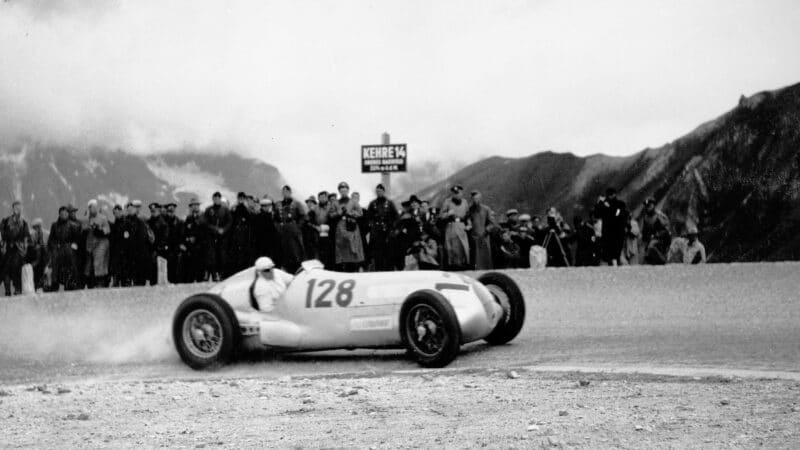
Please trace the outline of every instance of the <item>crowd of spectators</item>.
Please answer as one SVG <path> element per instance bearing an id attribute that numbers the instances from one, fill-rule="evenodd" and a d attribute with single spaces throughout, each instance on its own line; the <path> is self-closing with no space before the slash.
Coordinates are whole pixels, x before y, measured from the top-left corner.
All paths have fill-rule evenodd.
<path id="1" fill-rule="evenodd" d="M 328 268 L 345 272 L 442 269 L 459 270 L 548 266 L 689 263 L 705 262 L 705 250 L 693 225 L 683 230 L 676 229 L 650 198 L 645 204 L 640 220 L 633 217 L 612 188 L 600 197 L 589 218 L 575 217 L 571 227 L 553 207 L 540 217 L 509 208 L 501 218 L 484 203 L 480 192 L 472 190 L 467 201 L 462 185 L 452 186 L 449 197 L 437 208 L 413 195 L 398 205 L 387 197 L 384 185 L 375 188 L 376 198 L 363 208 L 359 194 L 342 181 L 335 192 L 322 191 L 300 203 L 289 186 L 283 186 L 280 200 L 239 193 L 233 206 L 218 192 L 212 195 L 212 204 L 201 211 L 199 200 L 191 199 L 186 218 L 176 216 L 177 203 L 149 203 L 149 214 L 144 214 L 139 199 L 109 209 L 90 199 L 82 219 L 77 216 L 79 209 L 69 204 L 59 208 L 58 217 L 46 231 L 40 218 L 27 224 L 19 201 L 12 203 L 12 213 L 0 222 L 0 266 L 6 295 L 22 293 L 26 269 L 34 290 L 54 291 L 113 286 L 118 287 L 219 280 L 253 265 L 256 257 L 267 256 L 289 273 L 295 273 L 303 260 L 318 259 Z"/>

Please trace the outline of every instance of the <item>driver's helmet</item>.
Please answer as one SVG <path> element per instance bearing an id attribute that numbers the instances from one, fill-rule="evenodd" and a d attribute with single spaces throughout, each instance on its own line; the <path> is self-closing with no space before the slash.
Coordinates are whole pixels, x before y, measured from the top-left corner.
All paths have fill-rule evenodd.
<path id="1" fill-rule="evenodd" d="M 271 258 L 262 256 L 256 259 L 255 264 L 255 269 L 260 272 L 272 270 L 275 266 L 275 265 Z"/>

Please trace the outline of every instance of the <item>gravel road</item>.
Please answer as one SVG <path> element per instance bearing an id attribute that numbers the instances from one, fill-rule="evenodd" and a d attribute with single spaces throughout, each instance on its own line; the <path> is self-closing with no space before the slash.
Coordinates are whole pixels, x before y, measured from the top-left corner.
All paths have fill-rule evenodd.
<path id="1" fill-rule="evenodd" d="M 216 372 L 193 372 L 180 363 L 169 339 L 169 327 L 174 307 L 184 298 L 209 286 L 199 285 L 72 292 L 0 300 L 0 430 L 0 446 L 71 447 L 177 446 L 182 447 L 344 446 L 379 447 L 415 446 L 496 447 L 582 446 L 591 447 L 694 446 L 797 447 L 800 383 L 800 263 L 655 267 L 591 268 L 507 272 L 520 283 L 530 312 L 521 335 L 507 346 L 468 345 L 446 371 L 422 372 L 399 351 L 345 351 L 274 356 L 260 353 Z M 591 383 L 581 388 L 580 378 Z"/>

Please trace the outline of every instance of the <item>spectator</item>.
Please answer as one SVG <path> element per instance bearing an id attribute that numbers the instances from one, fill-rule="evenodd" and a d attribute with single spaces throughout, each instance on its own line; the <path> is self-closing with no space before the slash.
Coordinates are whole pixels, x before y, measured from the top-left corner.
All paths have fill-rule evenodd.
<path id="1" fill-rule="evenodd" d="M 706 264 L 706 253 L 704 245 L 698 240 L 698 229 L 694 225 L 690 225 L 687 230 L 688 244 L 685 252 L 684 253 L 684 264 Z"/>
<path id="2" fill-rule="evenodd" d="M 370 258 L 369 267 L 375 270 L 382 271 L 392 270 L 394 265 L 392 261 L 394 256 L 392 250 L 393 241 L 392 236 L 392 229 L 399 218 L 399 214 L 394 203 L 385 196 L 385 188 L 382 184 L 378 184 L 375 189 L 376 195 L 376 199 L 370 202 L 367 208 L 366 214 L 369 230 L 369 252 Z"/>
<path id="3" fill-rule="evenodd" d="M 530 250 L 536 242 L 534 229 L 532 227 L 532 217 L 528 214 L 521 214 L 519 217 L 519 225 L 516 231 L 516 239 L 512 234 L 512 237 L 520 248 L 519 268 L 530 268 Z"/>
<path id="4" fill-rule="evenodd" d="M 414 214 L 414 209 L 411 199 L 400 203 L 403 210 L 395 226 L 395 237 L 394 241 L 396 246 L 397 260 L 397 267 L 403 270 L 415 270 L 419 267 L 417 254 L 420 248 L 414 247 L 420 243 L 422 234 L 422 228 L 418 216 Z"/>
<path id="5" fill-rule="evenodd" d="M 452 196 L 444 201 L 440 215 L 440 218 L 446 223 L 444 235 L 445 267 L 452 270 L 462 270 L 468 268 L 469 264 L 469 245 L 465 222 L 468 210 L 468 206 L 462 195 L 463 187 L 459 185 L 455 185 L 451 189 Z"/>
<path id="6" fill-rule="evenodd" d="M 248 196 L 243 192 L 237 193 L 237 202 L 231 212 L 231 225 L 227 241 L 228 255 L 226 267 L 226 277 L 252 266 L 254 262 L 251 226 L 251 212 L 248 203 Z"/>
<path id="7" fill-rule="evenodd" d="M 27 261 L 32 265 L 34 278 L 34 286 L 37 291 L 42 290 L 49 285 L 44 278 L 45 270 L 49 261 L 47 251 L 48 234 L 43 229 L 43 222 L 41 218 L 35 218 L 31 224 L 30 241 L 28 248 L 28 254 Z"/>
<path id="8" fill-rule="evenodd" d="M 122 206 L 116 204 L 112 210 L 112 217 L 110 218 L 109 255 L 109 275 L 112 280 L 113 286 L 118 287 L 122 286 L 122 267 L 126 256 L 123 250 L 125 241 L 123 236 L 124 218 Z"/>
<path id="9" fill-rule="evenodd" d="M 79 249 L 78 243 L 81 229 L 69 219 L 69 207 L 63 206 L 58 209 L 59 218 L 52 224 L 47 244 L 50 257 L 51 279 L 49 290 L 58 291 L 61 285 L 66 290 L 74 290 L 77 286 L 78 270 L 75 256 Z"/>
<path id="10" fill-rule="evenodd" d="M 319 229 L 318 254 L 320 262 L 329 269 L 333 267 L 335 261 L 332 235 L 332 231 L 328 222 L 329 217 L 333 204 L 329 201 L 328 191 L 322 191 L 318 193 L 318 203 L 317 207 L 318 211 L 317 218 Z"/>
<path id="11" fill-rule="evenodd" d="M 644 211 L 644 215 L 642 221 L 642 240 L 645 245 L 644 254 L 644 261 L 648 264 L 665 264 L 668 250 L 670 245 L 669 221 L 666 215 L 656 208 L 656 201 L 652 198 L 645 200 Z"/>
<path id="12" fill-rule="evenodd" d="M 635 265 L 639 264 L 639 249 L 641 232 L 638 223 L 634 218 L 629 216 L 625 231 L 625 240 L 620 260 L 620 264 L 631 265 Z"/>
<path id="13" fill-rule="evenodd" d="M 160 257 L 166 260 L 168 256 L 169 250 L 168 242 L 169 240 L 169 229 L 162 215 L 162 205 L 156 202 L 149 203 L 150 216 L 147 221 L 147 225 L 152 233 L 154 239 L 151 245 L 151 253 L 150 274 L 149 279 L 150 285 L 156 285 L 158 282 L 158 258 Z"/>
<path id="14" fill-rule="evenodd" d="M 202 222 L 205 226 L 205 243 L 207 247 L 207 251 L 206 262 L 209 275 L 213 281 L 219 281 L 221 277 L 226 271 L 227 258 L 226 251 L 226 238 L 232 224 L 232 218 L 228 208 L 222 203 L 222 197 L 220 192 L 215 192 L 212 196 L 212 205 L 207 208 L 203 215 Z"/>
<path id="15" fill-rule="evenodd" d="M 506 227 L 501 233 L 500 251 L 503 258 L 502 268 L 515 268 L 519 267 L 520 259 L 520 247 L 512 240 L 511 233 Z"/>
<path id="16" fill-rule="evenodd" d="M 335 243 L 336 252 L 335 250 L 336 263 L 343 272 L 355 272 L 365 259 L 362 240 L 358 223 L 358 219 L 363 215 L 363 211 L 360 206 L 351 200 L 349 196 L 349 185 L 345 182 L 341 182 L 338 186 L 340 197 L 338 201 L 338 210 L 333 217 L 336 222 Z"/>
<path id="17" fill-rule="evenodd" d="M 278 205 L 277 214 L 280 224 L 278 229 L 280 245 L 281 264 L 286 272 L 293 274 L 299 269 L 305 253 L 303 242 L 302 229 L 306 214 L 301 203 L 292 197 L 292 191 L 290 186 L 287 185 L 282 188 L 283 199 Z"/>
<path id="18" fill-rule="evenodd" d="M 180 265 L 182 261 L 181 257 L 182 251 L 181 246 L 183 243 L 184 221 L 177 217 L 175 213 L 178 204 L 170 202 L 164 205 L 165 211 L 163 217 L 168 229 L 167 248 L 167 278 L 169 283 L 177 283 L 181 282 L 181 270 Z"/>
<path id="19" fill-rule="evenodd" d="M 545 228 L 546 232 L 543 245 L 547 252 L 547 267 L 568 267 L 570 263 L 565 244 L 569 237 L 567 232 L 571 230 L 555 207 L 549 207 L 547 214 L 547 220 Z"/>
<path id="20" fill-rule="evenodd" d="M 110 258 L 109 245 L 110 226 L 107 217 L 98 211 L 98 204 L 97 200 L 93 199 L 88 202 L 87 208 L 88 216 L 83 233 L 86 234 L 86 245 L 83 250 L 86 252 L 85 260 L 84 275 L 87 284 L 90 288 L 97 287 L 107 287 L 109 259 Z"/>
<path id="21" fill-rule="evenodd" d="M 617 198 L 617 191 L 613 188 L 608 188 L 605 197 L 600 196 L 596 209 L 598 215 L 602 221 L 601 258 L 604 262 L 610 265 L 618 265 L 620 257 L 625 240 L 625 230 L 628 223 L 628 213 L 625 203 Z"/>
<path id="22" fill-rule="evenodd" d="M 76 266 L 78 271 L 75 283 L 77 288 L 83 289 L 87 284 L 87 281 L 83 274 L 83 269 L 85 266 L 85 252 L 79 249 L 85 249 L 86 243 L 86 235 L 83 231 L 83 226 L 81 222 L 77 217 L 78 208 L 74 207 L 72 203 L 68 203 L 67 207 L 69 215 L 68 220 L 78 229 L 79 233 L 77 242 L 79 250 L 76 250 L 74 257 L 76 262 Z"/>
<path id="23" fill-rule="evenodd" d="M 123 268 L 123 285 L 130 285 L 143 286 L 151 275 L 152 257 L 151 249 L 154 239 L 148 226 L 140 214 L 142 204 L 141 200 L 133 200 L 127 204 L 127 215 L 123 223 L 123 237 L 126 243 L 123 251 L 126 256 Z"/>
<path id="24" fill-rule="evenodd" d="M 13 284 L 13 294 L 18 295 L 22 293 L 22 267 L 25 261 L 27 254 L 27 249 L 30 239 L 30 231 L 27 222 L 21 217 L 22 207 L 21 202 L 15 200 L 12 204 L 12 210 L 11 215 L 0 221 L 0 234 L 5 247 L 5 254 L 3 268 L 3 279 L 6 297 L 12 295 L 12 286 Z"/>
<path id="25" fill-rule="evenodd" d="M 575 257 L 575 266 L 594 266 L 598 264 L 597 247 L 597 240 L 596 231 L 592 222 L 587 220 L 586 221 L 577 215 L 574 219 L 576 248 Z"/>
<path id="26" fill-rule="evenodd" d="M 316 197 L 312 195 L 306 201 L 307 213 L 307 217 L 302 229 L 305 255 L 303 260 L 319 259 L 320 221 L 319 216 L 328 214 L 321 214 Z"/>
<path id="27" fill-rule="evenodd" d="M 482 203 L 482 194 L 478 191 L 471 191 L 472 204 L 467 213 L 471 253 L 470 258 L 476 270 L 488 270 L 492 268 L 492 253 L 489 234 L 490 229 L 493 225 L 491 211 L 487 206 Z"/>
<path id="28" fill-rule="evenodd" d="M 183 223 L 183 229 L 181 235 L 179 266 L 181 274 L 180 279 L 184 282 L 196 282 L 203 281 L 207 279 L 206 275 L 205 258 L 208 252 L 206 248 L 205 233 L 207 228 L 203 222 L 203 216 L 200 212 L 200 202 L 195 198 L 191 198 L 189 204 L 190 211 Z"/>

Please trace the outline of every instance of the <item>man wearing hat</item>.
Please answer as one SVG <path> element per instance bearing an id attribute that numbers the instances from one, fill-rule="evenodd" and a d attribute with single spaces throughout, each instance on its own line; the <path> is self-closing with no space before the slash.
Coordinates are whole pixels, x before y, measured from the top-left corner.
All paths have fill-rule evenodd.
<path id="1" fill-rule="evenodd" d="M 203 222 L 206 228 L 206 233 L 207 257 L 206 261 L 209 274 L 213 281 L 219 281 L 227 271 L 226 239 L 232 224 L 232 218 L 229 209 L 222 203 L 222 197 L 220 192 L 215 192 L 212 196 L 212 205 L 207 208 L 203 215 Z"/>
<path id="2" fill-rule="evenodd" d="M 12 293 L 12 284 L 13 286 L 13 293 L 17 295 L 22 293 L 22 267 L 25 262 L 25 258 L 27 253 L 27 248 L 30 238 L 30 231 L 27 222 L 21 217 L 22 207 L 21 202 L 13 201 L 11 215 L 0 221 L 0 232 L 1 240 L 5 246 L 5 253 L 3 267 L 3 280 L 5 288 L 5 294 L 9 297 Z"/>
<path id="3" fill-rule="evenodd" d="M 81 229 L 69 220 L 69 207 L 61 206 L 58 211 L 58 218 L 51 226 L 50 232 L 47 243 L 48 253 L 50 257 L 51 275 L 49 291 L 58 291 L 61 285 L 66 290 L 72 290 L 77 288 L 78 269 L 75 256 L 79 249 L 78 242 Z"/>
<path id="4" fill-rule="evenodd" d="M 306 214 L 301 203 L 293 198 L 291 187 L 287 185 L 282 188 L 282 194 L 283 198 L 277 206 L 277 215 L 279 223 L 278 229 L 279 235 L 281 263 L 283 268 L 290 273 L 294 273 L 299 269 L 305 254 L 302 231 L 304 222 L 306 221 Z"/>
<path id="5" fill-rule="evenodd" d="M 229 234 L 228 243 L 228 262 L 227 266 L 228 270 L 223 276 L 227 277 L 252 265 L 255 259 L 253 245 L 251 217 L 251 212 L 247 202 L 247 195 L 243 192 L 237 193 L 237 202 L 231 212 L 232 223 Z"/>
<path id="6" fill-rule="evenodd" d="M 44 272 L 48 262 L 47 249 L 46 245 L 48 238 L 48 234 L 43 228 L 43 222 L 41 218 L 36 218 L 31 222 L 30 239 L 27 252 L 27 259 L 32 266 L 34 278 L 34 285 L 37 292 L 46 287 L 44 281 Z"/>
<path id="7" fill-rule="evenodd" d="M 189 212 L 184 220 L 180 237 L 179 252 L 179 281 L 186 283 L 193 283 L 205 280 L 205 259 L 208 252 L 205 246 L 204 235 L 205 226 L 202 221 L 202 216 L 200 210 L 200 203 L 198 199 L 194 197 L 189 200 Z"/>
<path id="8" fill-rule="evenodd" d="M 137 199 L 129 202 L 123 227 L 124 251 L 126 257 L 123 266 L 123 285 L 129 285 L 144 286 L 150 275 L 152 262 L 151 245 L 152 247 L 151 231 L 140 213 L 142 201 Z"/>
<path id="9" fill-rule="evenodd" d="M 76 289 L 86 287 L 87 281 L 84 276 L 84 271 L 86 256 L 84 249 L 86 244 L 86 235 L 82 231 L 84 227 L 82 221 L 76 216 L 80 208 L 75 207 L 72 203 L 68 203 L 66 207 L 68 212 L 68 220 L 79 230 L 78 245 L 80 250 L 75 252 L 75 259 L 78 271 L 77 277 L 75 282 L 76 286 Z"/>
<path id="10" fill-rule="evenodd" d="M 451 197 L 444 201 L 440 215 L 441 219 L 446 222 L 444 242 L 445 267 L 450 270 L 462 270 L 469 267 L 469 257 L 470 251 L 465 221 L 467 217 L 468 207 L 467 202 L 462 198 L 463 187 L 459 185 L 455 185 L 451 187 Z"/>
<path id="11" fill-rule="evenodd" d="M 349 197 L 349 186 L 346 182 L 342 182 L 337 186 L 340 195 L 337 205 L 337 210 L 329 217 L 329 221 L 335 224 L 335 261 L 341 271 L 348 272 L 356 272 L 365 260 L 362 238 L 358 222 L 363 215 L 363 209 Z"/>
<path id="12" fill-rule="evenodd" d="M 684 252 L 684 264 L 706 264 L 706 251 L 704 246 L 698 239 L 699 232 L 696 226 L 691 223 L 687 228 L 687 237 L 688 241 L 687 246 Z"/>
<path id="13" fill-rule="evenodd" d="M 492 253 L 490 239 L 490 231 L 494 225 L 492 218 L 491 210 L 482 202 L 482 194 L 477 191 L 472 191 L 471 195 L 472 203 L 468 212 L 469 234 L 470 239 L 471 259 L 476 270 L 488 270 L 493 268 L 492 259 Z"/>
<path id="14" fill-rule="evenodd" d="M 180 263 L 181 247 L 183 240 L 182 233 L 183 235 L 184 222 L 175 213 L 177 205 L 174 201 L 163 205 L 164 211 L 162 215 L 164 221 L 167 227 L 167 249 L 166 253 L 167 267 L 167 280 L 171 283 L 176 283 L 180 282 Z"/>
<path id="15" fill-rule="evenodd" d="M 398 211 L 394 203 L 385 196 L 385 188 L 382 184 L 378 184 L 375 189 L 376 195 L 376 199 L 372 200 L 369 204 L 366 211 L 366 216 L 369 233 L 369 266 L 375 270 L 382 271 L 388 271 L 393 269 L 392 241 L 392 230 L 399 217 Z"/>
<path id="16" fill-rule="evenodd" d="M 109 218 L 110 233 L 109 238 L 109 275 L 112 286 L 117 287 L 122 286 L 121 282 L 122 274 L 122 265 L 125 258 L 124 250 L 123 225 L 125 219 L 123 207 L 117 203 L 112 209 L 112 214 Z"/>
<path id="17" fill-rule="evenodd" d="M 83 275 L 89 288 L 107 286 L 109 261 L 110 255 L 109 251 L 110 243 L 109 239 L 110 231 L 110 226 L 108 220 L 105 215 L 100 212 L 97 200 L 92 198 L 87 205 L 87 212 L 88 216 L 84 224 L 82 232 L 86 237 L 86 242 L 85 247 L 81 250 L 85 251 L 85 264 L 83 268 Z"/>
<path id="18" fill-rule="evenodd" d="M 304 260 L 319 259 L 319 248 L 320 233 L 319 216 L 322 214 L 318 207 L 317 199 L 314 195 L 310 195 L 305 201 L 307 213 L 306 214 L 306 219 L 303 225 L 302 231 L 304 248 Z"/>
<path id="19" fill-rule="evenodd" d="M 253 226 L 255 243 L 256 257 L 264 256 L 269 258 L 279 264 L 279 249 L 280 245 L 279 241 L 276 215 L 273 200 L 267 196 L 265 196 L 259 200 L 259 212 L 253 217 Z"/>
<path id="20" fill-rule="evenodd" d="M 158 284 L 158 258 L 168 259 L 169 247 L 168 243 L 169 237 L 169 229 L 165 220 L 162 214 L 162 205 L 156 202 L 149 203 L 150 215 L 147 224 L 153 234 L 154 239 L 151 252 L 152 256 L 152 260 L 149 281 L 151 286 Z"/>
<path id="21" fill-rule="evenodd" d="M 609 187 L 606 192 L 606 196 L 600 198 L 596 208 L 596 214 L 602 219 L 601 259 L 609 265 L 618 265 L 625 239 L 625 230 L 628 223 L 628 211 L 625 203 L 617 198 L 617 193 L 616 189 Z"/>

